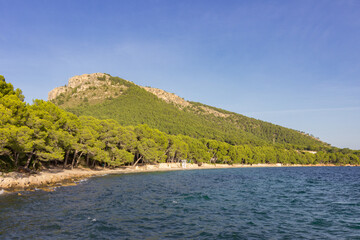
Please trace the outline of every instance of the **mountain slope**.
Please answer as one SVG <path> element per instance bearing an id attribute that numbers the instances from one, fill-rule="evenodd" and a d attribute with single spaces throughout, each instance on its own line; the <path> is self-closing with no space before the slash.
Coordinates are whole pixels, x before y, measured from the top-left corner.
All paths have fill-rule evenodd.
<path id="1" fill-rule="evenodd" d="M 49 100 L 61 107 L 78 115 L 93 116 L 102 119 L 114 119 L 123 125 L 130 125 L 147 124 L 151 127 L 170 134 L 181 134 L 193 137 L 214 139 L 227 142 L 231 144 L 276 145 L 280 147 L 314 150 L 325 148 L 329 145 L 300 132 L 238 114 L 199 103 L 186 101 L 174 94 L 158 89 L 139 86 L 129 81 L 106 74 L 96 73 L 72 77 L 67 86 L 57 88 L 49 93 Z"/>

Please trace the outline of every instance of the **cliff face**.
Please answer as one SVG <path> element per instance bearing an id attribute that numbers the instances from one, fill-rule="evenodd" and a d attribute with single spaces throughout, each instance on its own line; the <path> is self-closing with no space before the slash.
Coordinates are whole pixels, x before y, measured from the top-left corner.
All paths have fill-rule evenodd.
<path id="1" fill-rule="evenodd" d="M 95 73 L 91 74 L 87 74 L 79 75 L 73 77 L 69 79 L 68 86 L 69 87 L 73 88 L 80 87 L 79 91 L 87 89 L 87 86 L 91 85 L 90 84 L 94 86 L 99 86 L 105 84 L 109 84 L 109 80 L 110 76 L 103 73 Z"/>
<path id="2" fill-rule="evenodd" d="M 52 90 L 48 93 L 48 101 L 54 100 L 55 98 L 61 94 L 66 92 L 67 88 L 64 86 L 60 87 L 58 87 Z"/>
<path id="3" fill-rule="evenodd" d="M 53 100 L 60 95 L 60 94 L 65 93 L 70 89 L 75 89 L 76 87 L 77 92 L 85 91 L 86 90 L 91 87 L 98 87 L 104 85 L 110 85 L 110 76 L 103 73 L 95 73 L 91 74 L 87 74 L 79 75 L 73 77 L 68 80 L 68 84 L 66 86 L 58 87 L 54 89 L 48 93 L 48 99 L 49 101 Z"/>

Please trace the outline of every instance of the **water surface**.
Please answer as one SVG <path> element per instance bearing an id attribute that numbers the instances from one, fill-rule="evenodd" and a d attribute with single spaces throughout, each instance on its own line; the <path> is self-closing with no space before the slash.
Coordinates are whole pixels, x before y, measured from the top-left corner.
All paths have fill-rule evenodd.
<path id="1" fill-rule="evenodd" d="M 116 175 L 93 178 L 76 186 L 58 188 L 53 192 L 40 191 L 0 196 L 0 239 L 215 239 L 360 239 L 360 167 L 304 167 L 302 168 L 253 168 L 198 170 Z"/>

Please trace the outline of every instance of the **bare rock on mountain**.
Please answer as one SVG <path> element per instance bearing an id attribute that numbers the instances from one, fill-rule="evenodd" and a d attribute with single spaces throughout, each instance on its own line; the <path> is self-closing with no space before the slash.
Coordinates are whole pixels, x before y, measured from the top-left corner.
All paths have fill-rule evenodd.
<path id="1" fill-rule="evenodd" d="M 210 114 L 219 117 L 225 118 L 230 116 L 230 114 L 226 114 L 215 110 L 205 106 L 200 106 L 200 107 L 192 105 L 191 103 L 176 95 L 172 93 L 167 92 L 161 89 L 148 87 L 141 87 L 143 88 L 147 91 L 155 95 L 159 98 L 163 100 L 168 103 L 171 103 L 175 105 L 179 108 L 182 109 L 186 107 L 191 107 L 200 111 L 198 111 L 199 114 L 210 115 Z"/>
<path id="2" fill-rule="evenodd" d="M 148 87 L 143 87 L 145 90 L 155 95 L 159 98 L 164 100 L 164 101 L 168 103 L 172 103 L 176 105 L 180 108 L 183 108 L 191 105 L 189 102 L 178 96 L 172 93 L 169 93 L 161 89 L 154 88 Z"/>
<path id="3" fill-rule="evenodd" d="M 50 101 L 54 99 L 61 94 L 66 92 L 67 88 L 68 87 L 63 86 L 62 87 L 58 87 L 52 90 L 48 93 L 48 100 Z"/>
<path id="4" fill-rule="evenodd" d="M 69 79 L 68 83 L 68 87 L 73 88 L 79 87 L 79 90 L 85 89 L 89 87 L 85 87 L 88 85 L 96 86 L 103 85 L 109 80 L 110 76 L 103 73 L 94 73 L 92 74 L 88 74 L 78 75 L 73 77 Z"/>
<path id="5" fill-rule="evenodd" d="M 110 77 L 109 75 L 102 73 L 92 73 L 94 74 L 89 74 L 77 75 L 73 77 L 68 80 L 68 85 L 66 86 L 58 87 L 54 89 L 48 93 L 48 100 L 50 101 L 54 99 L 61 94 L 67 92 L 67 90 L 77 88 L 77 91 L 83 91 L 87 89 L 91 86 L 109 85 L 110 83 L 109 81 Z"/>

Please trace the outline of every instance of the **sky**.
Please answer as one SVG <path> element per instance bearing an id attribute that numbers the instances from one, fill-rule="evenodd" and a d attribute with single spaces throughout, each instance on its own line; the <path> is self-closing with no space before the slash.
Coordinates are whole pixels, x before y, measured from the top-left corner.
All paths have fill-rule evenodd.
<path id="1" fill-rule="evenodd" d="M 0 73 L 17 88 L 22 89 L 27 101 L 31 103 L 33 99 L 47 99 L 47 93 L 56 87 L 65 85 L 70 77 L 87 73 L 104 72 L 127 79 L 139 85 L 159 88 L 176 94 L 188 100 L 204 103 L 255 118 L 309 133 L 334 146 L 343 148 L 360 149 L 360 0 L 304 0 L 300 1 L 218 0 L 129 0 L 69 0 L 39 1 L 0 0 Z"/>

